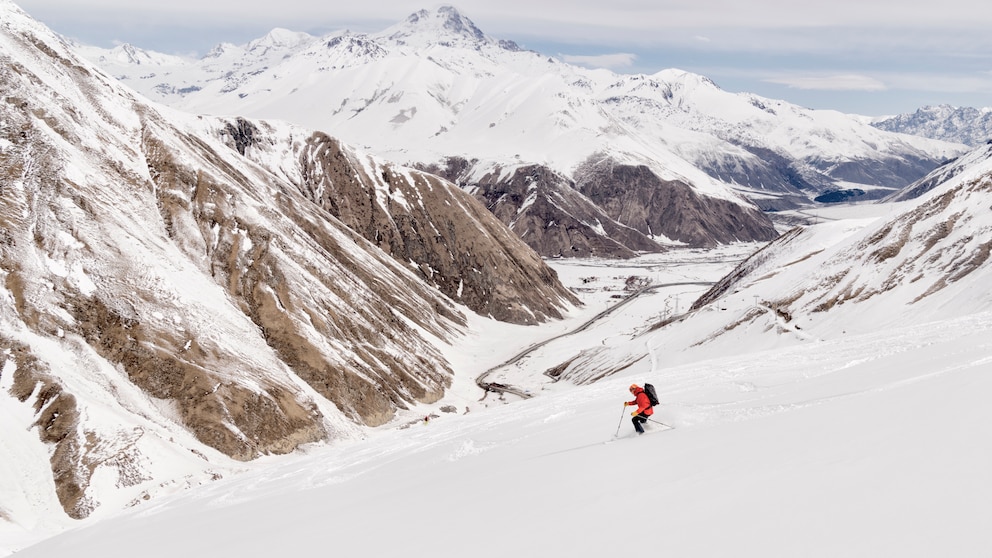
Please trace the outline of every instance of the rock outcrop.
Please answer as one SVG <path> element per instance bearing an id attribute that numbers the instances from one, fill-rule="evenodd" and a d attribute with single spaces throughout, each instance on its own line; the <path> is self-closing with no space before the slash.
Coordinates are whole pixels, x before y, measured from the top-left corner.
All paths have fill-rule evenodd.
<path id="1" fill-rule="evenodd" d="M 42 486 L 53 477 L 59 502 L 71 517 L 85 517 L 102 504 L 95 485 L 136 493 L 139 487 L 215 479 L 212 464 L 289 453 L 304 445 L 361 435 L 362 428 L 385 424 L 401 409 L 442 397 L 454 374 L 441 349 L 466 327 L 465 309 L 502 320 L 528 324 L 555 318 L 576 301 L 541 259 L 472 198 L 445 180 L 363 156 L 322 133 L 278 123 L 195 116 L 152 105 L 79 58 L 66 43 L 11 4 L 0 3 L 0 379 L 7 392 L 23 404 L 32 421 L 5 428 L 35 429 L 51 460 L 24 471 Z M 19 510 L 5 507 L 4 516 L 16 518 Z M 166 478 L 186 470 L 186 479 Z"/>

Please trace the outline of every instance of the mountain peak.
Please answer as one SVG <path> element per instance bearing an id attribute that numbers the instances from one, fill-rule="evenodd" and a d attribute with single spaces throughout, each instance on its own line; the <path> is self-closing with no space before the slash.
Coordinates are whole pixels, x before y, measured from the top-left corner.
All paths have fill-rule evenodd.
<path id="1" fill-rule="evenodd" d="M 110 64 L 122 67 L 133 66 L 142 66 L 151 67 L 177 65 L 183 64 L 185 59 L 180 56 L 164 54 L 139 48 L 129 43 L 122 43 L 107 51 L 102 51 L 99 57 L 100 64 Z"/>
<path id="2" fill-rule="evenodd" d="M 684 87 L 693 89 L 701 87 L 705 87 L 717 89 L 722 89 L 714 81 L 705 76 L 676 68 L 669 68 L 657 72 L 654 77 L 668 83 L 676 84 L 680 84 Z"/>
<path id="3" fill-rule="evenodd" d="M 258 49 L 266 50 L 276 48 L 291 48 L 307 42 L 313 40 L 313 37 L 307 33 L 293 31 L 278 27 L 273 29 L 263 37 L 252 41 L 248 43 L 247 48 L 250 51 Z"/>
<path id="4" fill-rule="evenodd" d="M 141 49 L 135 47 L 127 42 L 122 44 L 118 45 L 111 50 L 111 53 L 117 57 L 122 61 L 135 64 L 141 64 L 144 59 L 147 59 L 147 54 Z"/>
<path id="5" fill-rule="evenodd" d="M 408 44 L 418 46 L 426 46 L 438 44 L 447 46 L 462 45 L 477 45 L 494 41 L 487 36 L 468 18 L 463 15 L 454 7 L 446 5 L 438 8 L 434 11 L 423 9 L 412 14 L 404 21 L 386 30 L 382 35 L 401 44 Z"/>
<path id="6" fill-rule="evenodd" d="M 442 6 L 432 13 L 425 9 L 413 14 L 407 18 L 407 24 L 426 30 L 441 30 L 449 34 L 467 37 L 482 41 L 486 40 L 486 35 L 468 18 L 463 15 L 453 6 Z"/>

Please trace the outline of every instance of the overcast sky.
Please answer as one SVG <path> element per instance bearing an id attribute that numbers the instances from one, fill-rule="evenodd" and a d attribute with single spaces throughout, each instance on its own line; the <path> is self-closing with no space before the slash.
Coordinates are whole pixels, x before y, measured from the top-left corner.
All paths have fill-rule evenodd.
<path id="1" fill-rule="evenodd" d="M 728 91 L 745 91 L 810 107 L 870 115 L 904 113 L 929 104 L 992 107 L 992 12 L 986 0 L 833 0 L 815 5 L 795 0 L 462 0 L 443 3 L 453 5 L 491 37 L 514 40 L 523 47 L 579 64 L 609 68 L 622 73 L 652 73 L 667 68 L 679 68 L 705 75 Z M 59 33 L 85 43 L 108 47 L 124 41 L 142 48 L 174 54 L 203 54 L 220 42 L 243 44 L 277 27 L 319 34 L 345 29 L 374 32 L 398 22 L 419 9 L 433 9 L 442 4 L 410 0 L 342 1 L 288 0 L 14 0 L 21 8 Z"/>

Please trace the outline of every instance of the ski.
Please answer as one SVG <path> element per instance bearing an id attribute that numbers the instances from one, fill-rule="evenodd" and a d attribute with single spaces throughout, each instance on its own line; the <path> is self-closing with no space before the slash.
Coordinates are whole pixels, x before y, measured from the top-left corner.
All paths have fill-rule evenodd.
<path id="1" fill-rule="evenodd" d="M 651 428 L 645 430 L 644 434 L 637 434 L 636 432 L 621 436 L 617 435 L 603 443 L 609 443 L 625 439 L 631 439 L 640 438 L 642 435 L 658 433 L 676 429 L 674 426 L 669 425 L 655 421 L 651 421 L 662 425 L 666 428 Z"/>

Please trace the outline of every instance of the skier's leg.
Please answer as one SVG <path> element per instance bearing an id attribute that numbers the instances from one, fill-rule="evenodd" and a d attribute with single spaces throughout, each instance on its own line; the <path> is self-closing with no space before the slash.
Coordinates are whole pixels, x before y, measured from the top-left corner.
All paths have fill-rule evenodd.
<path id="1" fill-rule="evenodd" d="M 642 425 L 646 422 L 646 418 L 642 415 L 638 415 L 634 417 L 633 416 L 632 420 L 634 427 L 638 434 L 644 434 L 644 429 Z"/>

